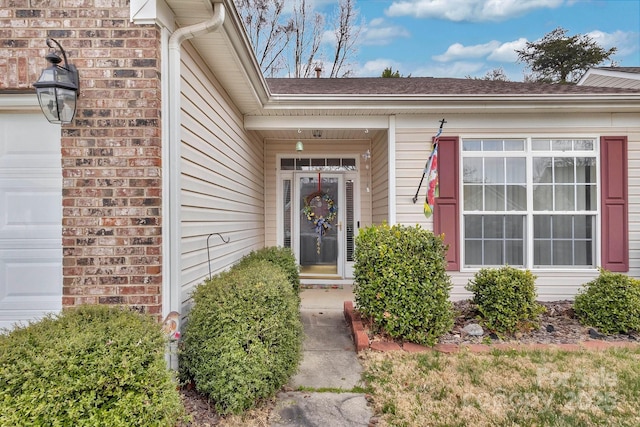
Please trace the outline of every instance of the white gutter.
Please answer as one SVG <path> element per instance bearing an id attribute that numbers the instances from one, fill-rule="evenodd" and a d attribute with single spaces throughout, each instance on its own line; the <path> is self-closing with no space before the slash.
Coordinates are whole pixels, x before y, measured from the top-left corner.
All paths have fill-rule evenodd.
<path id="1" fill-rule="evenodd" d="M 206 21 L 176 30 L 169 38 L 168 55 L 169 68 L 168 73 L 168 92 L 167 107 L 169 111 L 168 118 L 168 138 L 163 145 L 163 158 L 168 158 L 168 163 L 163 168 L 163 198 L 169 202 L 163 205 L 168 210 L 162 217 L 170 219 L 165 226 L 169 228 L 168 233 L 163 233 L 164 247 L 169 260 L 163 262 L 163 292 L 163 316 L 172 311 L 181 312 L 181 306 L 181 200 L 180 196 L 181 190 L 181 44 L 185 41 L 216 30 L 223 24 L 225 17 L 225 9 L 222 3 L 213 3 L 213 15 Z"/>

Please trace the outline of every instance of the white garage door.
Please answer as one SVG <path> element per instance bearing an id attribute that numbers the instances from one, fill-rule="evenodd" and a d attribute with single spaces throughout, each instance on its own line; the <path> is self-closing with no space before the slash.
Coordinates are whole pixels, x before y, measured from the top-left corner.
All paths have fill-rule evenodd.
<path id="1" fill-rule="evenodd" d="M 37 318 L 48 312 L 57 312 L 61 309 L 62 287 L 62 248 L 61 235 L 62 185 L 60 143 L 60 127 L 49 123 L 41 113 L 11 113 L 0 111 L 0 328 L 10 328 L 13 324 Z"/>

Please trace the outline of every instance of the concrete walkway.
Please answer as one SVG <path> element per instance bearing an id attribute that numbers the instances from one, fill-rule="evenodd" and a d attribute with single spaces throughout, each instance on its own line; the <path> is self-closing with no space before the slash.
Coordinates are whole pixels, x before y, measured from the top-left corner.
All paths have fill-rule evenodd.
<path id="1" fill-rule="evenodd" d="M 343 289 L 302 289 L 301 294 L 301 314 L 305 335 L 303 346 L 303 358 L 297 374 L 291 380 L 287 386 L 294 391 L 283 391 L 278 394 L 277 403 L 270 420 L 270 427 L 318 427 L 322 426 L 343 427 L 368 426 L 372 413 L 363 394 L 351 392 L 354 387 L 362 387 L 361 377 L 362 369 L 356 354 L 350 330 L 344 318 L 343 303 L 354 299 L 350 286 L 345 285 Z"/>

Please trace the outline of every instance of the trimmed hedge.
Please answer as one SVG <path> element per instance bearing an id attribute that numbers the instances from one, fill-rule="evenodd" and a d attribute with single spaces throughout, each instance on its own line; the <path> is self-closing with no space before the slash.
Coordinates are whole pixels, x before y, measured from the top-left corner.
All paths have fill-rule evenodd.
<path id="1" fill-rule="evenodd" d="M 575 312 L 581 323 L 597 328 L 601 333 L 619 333 L 640 332 L 640 280 L 618 273 L 601 270 L 599 277 L 585 284 L 575 298 L 574 307 Z"/>
<path id="2" fill-rule="evenodd" d="M 454 314 L 449 297 L 452 286 L 450 278 L 447 274 L 445 257 L 446 247 L 441 237 L 419 227 L 411 227 L 400 225 L 389 226 L 384 224 L 380 226 L 372 226 L 360 231 L 356 239 L 354 272 L 355 278 L 354 294 L 358 309 L 362 314 L 371 318 L 376 326 L 380 328 L 392 337 L 411 341 L 416 343 L 432 345 L 453 326 Z"/>
<path id="3" fill-rule="evenodd" d="M 254 406 L 257 400 L 273 396 L 297 369 L 300 360 L 303 334 L 299 313 L 299 297 L 288 283 L 288 278 L 282 270 L 270 262 L 262 260 L 254 260 L 220 274 L 196 288 L 193 295 L 194 304 L 185 327 L 180 355 L 181 377 L 186 380 L 193 380 L 198 391 L 211 399 L 217 411 L 222 414 L 239 413 Z"/>
<path id="4" fill-rule="evenodd" d="M 466 289 L 474 294 L 472 301 L 477 307 L 482 317 L 484 325 L 488 328 L 498 333 L 514 333 L 519 330 L 530 329 L 537 326 L 539 315 L 544 311 L 544 307 L 536 302 L 537 295 L 535 285 L 536 277 L 530 271 L 517 269 L 509 266 L 498 268 L 483 268 L 475 274 L 473 279 L 468 282 Z"/>
<path id="5" fill-rule="evenodd" d="M 0 337 L 0 426 L 169 426 L 173 425 L 185 414 L 180 397 L 164 358 L 166 341 L 159 324 L 149 317 L 126 309 L 106 306 L 80 306 L 23 327 L 19 327 L 8 334 Z"/>
<path id="6" fill-rule="evenodd" d="M 289 282 L 292 286 L 295 292 L 298 293 L 300 289 L 299 267 L 294 255 L 290 248 L 278 247 L 268 247 L 255 251 L 253 251 L 241 259 L 239 263 L 234 266 L 234 268 L 241 268 L 257 260 L 266 260 L 280 267 L 286 275 Z"/>

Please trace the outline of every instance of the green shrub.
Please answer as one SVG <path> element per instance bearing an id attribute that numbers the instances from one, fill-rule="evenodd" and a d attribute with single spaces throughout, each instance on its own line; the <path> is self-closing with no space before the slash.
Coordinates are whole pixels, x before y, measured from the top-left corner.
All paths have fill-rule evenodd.
<path id="1" fill-rule="evenodd" d="M 509 266 L 498 268 L 484 268 L 477 272 L 465 288 L 474 294 L 472 301 L 476 305 L 486 327 L 500 334 L 509 333 L 529 329 L 537 325 L 539 316 L 544 311 L 544 307 L 536 302 L 535 276 L 529 271 L 517 269 Z"/>
<path id="2" fill-rule="evenodd" d="M 236 266 L 240 268 L 257 260 L 266 260 L 280 267 L 285 273 L 288 279 L 288 282 L 292 285 L 295 292 L 298 293 L 300 288 L 299 267 L 294 255 L 290 248 L 278 247 L 267 247 L 262 249 L 252 252 L 242 258 Z"/>
<path id="3" fill-rule="evenodd" d="M 581 323 L 597 328 L 601 333 L 624 333 L 640 331 L 640 280 L 628 276 L 620 273 L 614 273 L 601 269 L 599 277 L 585 284 L 579 292 L 575 299 L 574 310 Z"/>
<path id="4" fill-rule="evenodd" d="M 198 286 L 193 295 L 194 304 L 184 331 L 180 358 L 181 374 L 184 379 L 194 381 L 197 390 L 211 399 L 217 411 L 222 414 L 239 413 L 253 406 L 258 399 L 270 397 L 295 373 L 301 355 L 302 327 L 299 315 L 299 297 L 287 283 L 287 277 L 281 269 L 269 262 L 262 260 L 252 262 L 223 273 Z"/>
<path id="5" fill-rule="evenodd" d="M 0 426 L 173 426 L 184 412 L 180 397 L 164 358 L 166 343 L 159 324 L 149 317 L 126 309 L 103 306 L 82 306 L 64 311 L 60 316 L 51 316 L 25 327 L 19 327 L 7 335 L 0 337 Z"/>
<path id="6" fill-rule="evenodd" d="M 383 224 L 362 229 L 356 239 L 354 272 L 355 276 L 354 295 L 359 312 L 373 319 L 374 324 L 392 337 L 423 344 L 433 345 L 439 337 L 451 329 L 454 315 L 449 295 L 452 286 L 450 278 L 446 273 L 445 246 L 441 237 L 419 227 L 409 227 L 401 225 L 390 226 Z"/>

